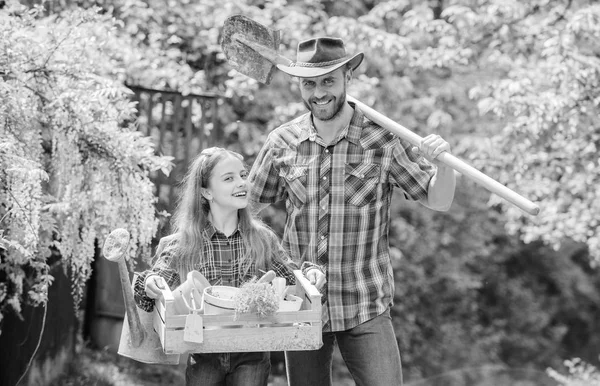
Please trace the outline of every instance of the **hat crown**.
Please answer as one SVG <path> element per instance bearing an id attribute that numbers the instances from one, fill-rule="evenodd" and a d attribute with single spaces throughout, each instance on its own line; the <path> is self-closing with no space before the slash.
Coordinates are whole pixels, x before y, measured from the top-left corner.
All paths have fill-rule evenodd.
<path id="1" fill-rule="evenodd" d="M 326 65 L 330 65 L 340 61 L 345 60 L 347 56 L 343 40 L 338 38 L 325 37 L 315 38 L 298 43 L 296 66 L 301 66 L 305 63 L 313 66 Z"/>
<path id="2" fill-rule="evenodd" d="M 319 37 L 303 41 L 298 44 L 296 61 L 288 65 L 284 64 L 277 64 L 278 69 L 290 75 L 301 78 L 319 77 L 330 73 L 345 65 L 352 70 L 355 70 L 361 63 L 364 57 L 362 52 L 352 55 L 347 55 L 343 40 L 339 38 L 329 37 Z"/>

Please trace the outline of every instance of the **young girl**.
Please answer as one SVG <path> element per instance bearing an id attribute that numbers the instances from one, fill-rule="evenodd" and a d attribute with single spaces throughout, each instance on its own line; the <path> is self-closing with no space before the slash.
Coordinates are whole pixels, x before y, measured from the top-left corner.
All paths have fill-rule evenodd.
<path id="1" fill-rule="evenodd" d="M 248 172 L 241 155 L 225 149 L 213 147 L 205 150 L 194 160 L 183 181 L 183 189 L 173 220 L 173 234 L 162 239 L 157 250 L 157 260 L 152 269 L 139 275 L 134 284 L 135 300 L 139 307 L 148 312 L 152 311 L 155 299 L 161 296 L 160 288 L 164 280 L 171 289 L 176 288 L 192 269 L 203 274 L 212 285 L 223 285 L 239 287 L 242 283 L 271 269 L 290 283 L 295 281 L 291 270 L 297 268 L 281 245 L 275 233 L 266 225 L 252 217 L 248 203 Z M 249 353 L 195 353 L 189 355 L 186 371 L 186 382 L 187 386 L 212 385 L 267 385 L 271 365 L 268 351 Z M 312 283 L 324 281 L 324 273 L 315 266 L 303 266 L 303 271 Z"/>

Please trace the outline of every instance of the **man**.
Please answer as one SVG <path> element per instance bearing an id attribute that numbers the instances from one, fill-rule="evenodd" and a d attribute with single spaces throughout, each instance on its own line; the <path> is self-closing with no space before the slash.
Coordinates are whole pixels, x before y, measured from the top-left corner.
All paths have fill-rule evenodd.
<path id="1" fill-rule="evenodd" d="M 401 189 L 406 198 L 419 201 L 431 209 L 447 211 L 453 201 L 455 181 L 453 170 L 441 164 L 435 166 L 435 159 L 442 151 L 450 151 L 449 144 L 437 135 L 428 135 L 417 149 L 367 119 L 357 107 L 346 101 L 346 89 L 354 71 L 363 60 L 363 52 L 348 57 L 342 39 L 323 37 L 301 42 L 298 46 L 296 62 L 291 66 L 278 65 L 278 69 L 298 78 L 302 98 L 309 112 L 275 129 L 268 137 L 251 170 L 251 197 L 258 207 L 285 199 L 287 215 L 283 239 L 284 246 L 297 263 L 317 264 L 326 270 L 326 285 L 323 289 L 323 347 L 315 351 L 286 352 L 286 362 L 289 385 L 331 385 L 332 353 L 336 342 L 350 372 L 358 385 L 398 385 L 402 383 L 400 356 L 390 316 L 394 292 L 394 277 L 389 254 L 388 234 L 392 193 L 394 187 Z"/>

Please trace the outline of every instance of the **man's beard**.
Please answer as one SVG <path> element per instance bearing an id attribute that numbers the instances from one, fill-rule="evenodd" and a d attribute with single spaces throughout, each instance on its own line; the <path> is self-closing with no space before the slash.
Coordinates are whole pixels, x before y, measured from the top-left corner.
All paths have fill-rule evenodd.
<path id="1" fill-rule="evenodd" d="M 313 104 L 303 99 L 303 102 L 307 108 L 312 114 L 316 118 L 322 121 L 327 121 L 332 120 L 336 118 L 342 113 L 343 107 L 346 102 L 346 93 L 344 92 L 339 97 L 334 97 L 334 104 L 332 112 L 330 114 L 316 113 L 313 109 Z"/>

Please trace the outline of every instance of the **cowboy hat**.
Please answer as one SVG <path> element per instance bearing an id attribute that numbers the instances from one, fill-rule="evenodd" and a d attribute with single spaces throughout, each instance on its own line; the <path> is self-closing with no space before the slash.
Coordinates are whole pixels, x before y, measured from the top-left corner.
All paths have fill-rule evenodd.
<path id="1" fill-rule="evenodd" d="M 360 65 L 365 55 L 361 52 L 352 56 L 347 55 L 342 39 L 330 37 L 322 37 L 320 38 L 314 38 L 298 43 L 296 62 L 289 65 L 278 64 L 277 68 L 286 73 L 293 76 L 302 78 L 313 77 L 318 77 L 329 73 L 339 68 L 347 63 L 350 63 L 350 68 L 355 69 Z"/>

